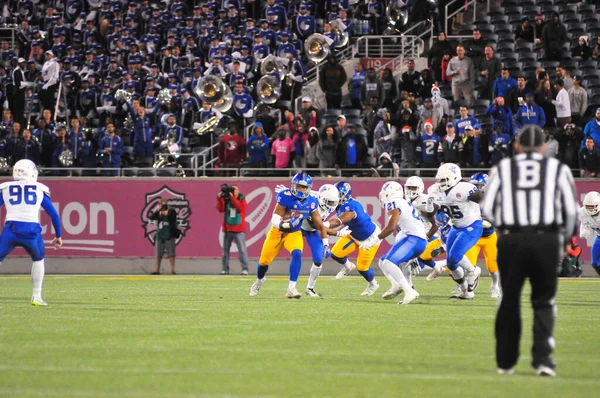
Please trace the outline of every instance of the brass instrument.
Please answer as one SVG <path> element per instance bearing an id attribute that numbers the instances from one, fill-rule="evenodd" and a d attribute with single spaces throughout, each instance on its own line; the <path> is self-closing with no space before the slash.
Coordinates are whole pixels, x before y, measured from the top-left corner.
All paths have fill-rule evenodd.
<path id="1" fill-rule="evenodd" d="M 199 83 L 194 89 L 195 92 L 202 101 L 210 103 L 212 108 L 222 113 L 224 113 L 230 110 L 233 104 L 233 95 L 230 88 L 219 78 L 217 76 L 209 75 L 201 79 Z"/>
<path id="2" fill-rule="evenodd" d="M 277 78 L 271 75 L 264 75 L 259 81 L 256 88 L 259 99 L 264 103 L 269 104 L 273 104 L 277 102 L 281 94 L 280 89 L 280 83 Z"/>
<path id="3" fill-rule="evenodd" d="M 133 94 L 123 89 L 118 89 L 115 94 L 115 100 L 119 102 L 127 102 L 131 99 L 132 95 Z"/>
<path id="4" fill-rule="evenodd" d="M 305 50 L 308 58 L 315 63 L 319 63 L 327 58 L 331 52 L 330 44 L 330 40 L 321 34 L 315 33 L 307 38 L 305 42 Z"/>
<path id="5" fill-rule="evenodd" d="M 165 106 L 167 106 L 170 102 L 172 98 L 172 96 L 170 92 L 170 90 L 165 88 L 165 89 L 160 90 L 157 96 L 157 99 L 160 105 Z"/>

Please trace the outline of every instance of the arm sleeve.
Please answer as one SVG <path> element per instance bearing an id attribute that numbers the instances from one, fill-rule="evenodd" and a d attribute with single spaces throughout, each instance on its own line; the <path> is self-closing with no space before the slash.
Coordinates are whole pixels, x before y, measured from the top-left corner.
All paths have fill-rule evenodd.
<path id="1" fill-rule="evenodd" d="M 61 238 L 62 236 L 61 224 L 59 216 L 51 201 L 49 196 L 45 194 L 41 204 L 43 208 L 50 217 L 54 228 L 56 237 Z"/>
<path id="2" fill-rule="evenodd" d="M 573 177 L 570 168 L 563 164 L 561 167 L 557 182 L 557 186 L 559 188 L 562 199 L 562 207 L 565 232 L 566 237 L 570 239 L 571 236 L 576 235 L 576 230 L 578 218 L 577 215 L 578 208 L 577 204 L 576 193 Z"/>

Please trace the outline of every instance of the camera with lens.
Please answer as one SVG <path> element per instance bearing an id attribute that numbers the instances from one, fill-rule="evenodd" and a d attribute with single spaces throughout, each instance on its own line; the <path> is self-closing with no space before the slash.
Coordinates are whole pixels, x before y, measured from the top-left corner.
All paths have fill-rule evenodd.
<path id="1" fill-rule="evenodd" d="M 230 194 L 233 194 L 235 188 L 226 184 L 223 184 L 220 186 L 221 196 L 227 199 L 230 197 Z"/>
<path id="2" fill-rule="evenodd" d="M 166 211 L 168 210 L 168 206 L 167 204 L 163 204 L 160 209 L 160 211 Z"/>

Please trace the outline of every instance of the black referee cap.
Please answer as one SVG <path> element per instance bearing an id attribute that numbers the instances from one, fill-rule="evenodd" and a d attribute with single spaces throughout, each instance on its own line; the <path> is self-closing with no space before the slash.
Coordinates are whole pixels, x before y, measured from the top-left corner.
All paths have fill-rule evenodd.
<path id="1" fill-rule="evenodd" d="M 545 135 L 543 131 L 539 126 L 535 125 L 526 125 L 521 128 L 518 134 L 517 140 L 519 144 L 523 147 L 541 147 L 545 142 Z"/>

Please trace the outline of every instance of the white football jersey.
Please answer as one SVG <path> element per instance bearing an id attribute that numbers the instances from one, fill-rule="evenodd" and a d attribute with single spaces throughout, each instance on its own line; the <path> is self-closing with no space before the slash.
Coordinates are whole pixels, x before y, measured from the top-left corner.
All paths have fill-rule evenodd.
<path id="1" fill-rule="evenodd" d="M 482 219 L 479 204 L 468 200 L 471 193 L 478 189 L 471 183 L 461 181 L 441 196 L 441 209 L 448 214 L 452 221 L 454 227 L 459 228 L 463 228 L 469 226 L 474 222 Z"/>
<path id="2" fill-rule="evenodd" d="M 307 218 L 303 219 L 301 229 L 308 232 L 312 232 L 316 230 L 312 225 L 312 217 Z M 329 215 L 333 212 L 330 212 L 327 210 L 321 208 L 321 206 L 317 206 L 317 210 L 323 221 L 325 221 Z"/>
<path id="3" fill-rule="evenodd" d="M 424 194 L 420 194 L 420 195 L 410 202 L 415 209 L 416 209 L 423 224 L 426 232 L 427 232 L 431 229 L 432 225 L 429 221 L 427 215 L 428 214 L 426 210 L 427 205 L 428 195 Z"/>
<path id="4" fill-rule="evenodd" d="M 581 224 L 580 229 L 580 236 L 583 238 L 593 237 L 595 235 L 600 237 L 600 213 L 594 216 L 589 215 L 584 206 L 579 209 L 579 219 Z"/>
<path id="5" fill-rule="evenodd" d="M 0 184 L 0 189 L 7 212 L 6 221 L 32 222 L 39 223 L 39 215 L 41 204 L 45 194 L 49 195 L 49 188 L 39 182 L 21 181 L 11 181 Z"/>
<path id="6" fill-rule="evenodd" d="M 388 213 L 396 209 L 400 209 L 400 216 L 397 228 L 398 232 L 404 235 L 411 235 L 426 239 L 426 232 L 422 221 L 416 209 L 408 202 L 404 199 L 400 198 L 395 198 L 386 203 L 384 207 L 387 213 Z"/>

